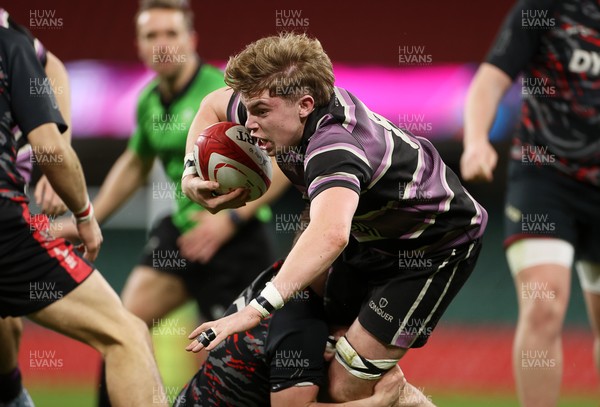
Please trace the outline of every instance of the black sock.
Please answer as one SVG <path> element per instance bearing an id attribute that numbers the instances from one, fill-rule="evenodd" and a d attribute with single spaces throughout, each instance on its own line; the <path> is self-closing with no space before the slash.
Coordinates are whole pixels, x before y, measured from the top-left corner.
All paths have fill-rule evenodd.
<path id="1" fill-rule="evenodd" d="M 103 361 L 101 368 L 101 373 L 99 386 L 98 397 L 98 407 L 111 407 L 111 403 L 110 403 L 107 389 L 106 374 L 105 364 Z"/>
<path id="2" fill-rule="evenodd" d="M 9 402 L 15 398 L 21 393 L 22 389 L 22 382 L 21 373 L 18 365 L 15 369 L 8 373 L 4 374 L 0 374 L 0 402 L 5 403 Z"/>

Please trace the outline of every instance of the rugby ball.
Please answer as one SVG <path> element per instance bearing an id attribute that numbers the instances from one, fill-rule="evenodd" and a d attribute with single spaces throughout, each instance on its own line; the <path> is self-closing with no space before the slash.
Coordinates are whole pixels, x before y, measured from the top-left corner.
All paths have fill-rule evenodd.
<path id="1" fill-rule="evenodd" d="M 250 190 L 250 201 L 256 200 L 266 192 L 271 183 L 273 170 L 270 157 L 256 145 L 255 139 L 251 136 L 249 130 L 242 125 L 230 122 L 220 122 L 207 127 L 199 136 L 194 146 L 194 157 L 196 169 L 199 175 L 205 180 L 215 181 L 219 183 L 219 187 L 215 192 L 219 194 L 225 194 L 237 188 L 246 188 Z"/>

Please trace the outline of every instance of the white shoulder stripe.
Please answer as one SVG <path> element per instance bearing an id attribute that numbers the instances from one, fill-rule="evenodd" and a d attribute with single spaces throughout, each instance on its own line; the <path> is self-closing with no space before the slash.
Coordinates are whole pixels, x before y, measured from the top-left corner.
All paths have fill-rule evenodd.
<path id="1" fill-rule="evenodd" d="M 386 149 L 380 168 L 381 168 L 381 172 L 372 181 L 368 186 L 367 189 L 370 189 L 386 174 L 392 163 L 392 155 L 394 147 L 392 132 L 387 129 L 384 133 Z M 379 171 L 379 168 L 376 170 Z"/>
<path id="2" fill-rule="evenodd" d="M 334 87 L 334 91 L 338 101 L 343 106 L 344 110 L 344 114 L 345 120 L 343 124 L 341 125 L 346 129 L 348 129 L 351 120 L 349 107 L 345 102 L 343 97 L 339 91 L 338 87 Z"/>

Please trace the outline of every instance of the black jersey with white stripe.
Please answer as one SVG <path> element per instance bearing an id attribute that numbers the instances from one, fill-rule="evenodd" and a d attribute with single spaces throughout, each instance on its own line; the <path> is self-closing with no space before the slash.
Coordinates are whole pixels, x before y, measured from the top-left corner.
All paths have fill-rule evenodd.
<path id="1" fill-rule="evenodd" d="M 523 98 L 520 125 L 513 143 L 511 158 L 532 165 L 550 165 L 581 181 L 600 186 L 600 2 L 592 0 L 521 0 L 515 5 L 506 18 L 494 44 L 487 57 L 487 62 L 497 66 L 513 79 L 522 73 L 520 85 Z"/>
<path id="2" fill-rule="evenodd" d="M 343 187 L 351 189 L 361 196 L 353 218 L 351 233 L 358 241 L 390 254 L 398 255 L 399 250 L 422 250 L 426 252 L 453 247 L 467 243 L 482 236 L 487 222 L 487 212 L 463 187 L 455 173 L 445 164 L 432 144 L 427 140 L 400 129 L 385 118 L 371 111 L 357 97 L 337 86 L 329 104 L 316 109 L 307 119 L 301 144 L 295 148 L 277 149 L 277 162 L 284 173 L 309 201 L 328 188 Z M 228 120 L 246 123 L 247 113 L 238 95 L 233 95 L 228 110 Z"/>

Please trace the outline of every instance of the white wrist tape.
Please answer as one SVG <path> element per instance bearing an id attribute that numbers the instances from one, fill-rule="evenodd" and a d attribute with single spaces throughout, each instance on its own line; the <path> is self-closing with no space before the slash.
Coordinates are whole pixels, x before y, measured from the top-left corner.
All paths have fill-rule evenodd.
<path id="1" fill-rule="evenodd" d="M 260 305 L 256 299 L 253 299 L 249 304 L 249 305 L 259 311 L 263 319 L 269 316 L 270 314 L 270 312 L 261 305 Z"/>
<path id="2" fill-rule="evenodd" d="M 281 308 L 284 306 L 284 302 L 283 298 L 277 289 L 272 282 L 267 282 L 265 288 L 261 291 L 260 295 L 264 297 L 276 310 Z"/>
<path id="3" fill-rule="evenodd" d="M 187 153 L 184 157 L 184 170 L 182 176 L 182 180 L 185 176 L 193 174 L 197 174 L 197 172 L 193 153 Z"/>
<path id="4" fill-rule="evenodd" d="M 193 152 L 189 152 L 191 153 L 187 153 L 184 157 L 184 165 L 189 161 L 195 162 L 194 161 L 194 156 Z"/>
<path id="5" fill-rule="evenodd" d="M 188 175 L 197 175 L 197 172 L 195 167 L 186 167 L 183 172 L 182 177 L 182 179 Z"/>

